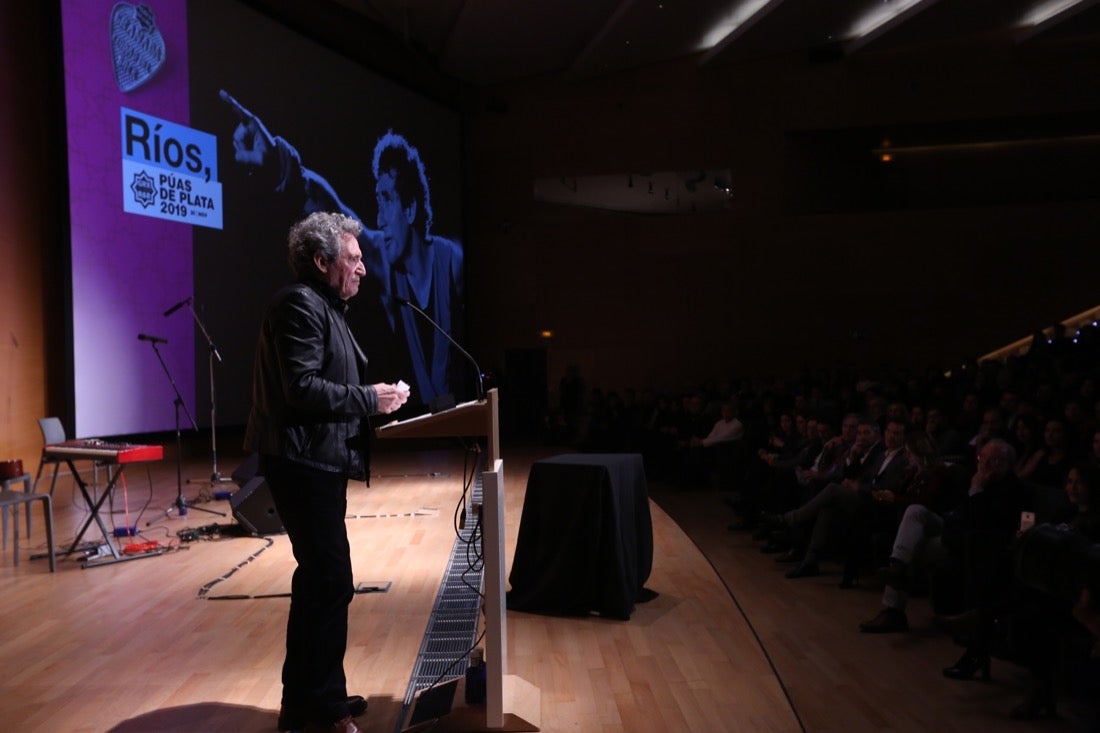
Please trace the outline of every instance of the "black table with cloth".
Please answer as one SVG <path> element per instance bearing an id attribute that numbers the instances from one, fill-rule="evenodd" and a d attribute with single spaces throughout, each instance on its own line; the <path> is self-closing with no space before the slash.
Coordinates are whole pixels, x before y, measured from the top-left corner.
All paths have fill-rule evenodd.
<path id="1" fill-rule="evenodd" d="M 608 618 L 629 619 L 636 603 L 655 595 L 643 587 L 652 569 L 653 546 L 652 527 L 643 462 L 640 454 L 566 454 L 534 462 L 529 475 L 509 581 L 511 588 L 507 595 L 507 607 L 512 610 L 567 616 L 598 614 Z"/>

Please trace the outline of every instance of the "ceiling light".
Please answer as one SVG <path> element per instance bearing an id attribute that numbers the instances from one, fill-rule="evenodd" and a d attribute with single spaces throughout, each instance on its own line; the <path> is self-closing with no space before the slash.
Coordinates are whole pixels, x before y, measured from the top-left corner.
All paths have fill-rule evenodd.
<path id="1" fill-rule="evenodd" d="M 1039 25 L 1057 17 L 1082 4 L 1085 0 L 1046 0 L 1031 7 L 1018 24 L 1019 27 L 1031 27 Z M 1093 0 L 1086 4 L 1092 4 Z"/>
<path id="2" fill-rule="evenodd" d="M 937 0 L 883 0 L 857 19 L 845 36 L 849 39 L 848 50 L 853 51 L 860 46 L 865 44 L 922 9 L 934 4 Z"/>
<path id="3" fill-rule="evenodd" d="M 703 38 L 697 47 L 698 51 L 708 50 L 732 40 L 736 32 L 746 30 L 751 25 L 749 21 L 754 22 L 764 15 L 766 6 L 776 5 L 782 0 L 743 0 L 738 3 L 722 18 L 707 30 Z"/>

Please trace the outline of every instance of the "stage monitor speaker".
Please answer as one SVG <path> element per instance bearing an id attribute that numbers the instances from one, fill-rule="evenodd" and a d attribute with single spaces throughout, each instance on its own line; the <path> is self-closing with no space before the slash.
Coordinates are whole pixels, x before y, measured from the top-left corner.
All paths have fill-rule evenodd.
<path id="1" fill-rule="evenodd" d="M 233 516 L 239 524 L 251 533 L 259 536 L 284 533 L 285 530 L 274 503 L 270 490 L 263 476 L 255 476 L 230 497 Z"/>
<path id="2" fill-rule="evenodd" d="M 244 460 L 238 468 L 232 472 L 231 477 L 233 481 L 239 486 L 243 486 L 257 474 L 259 470 L 259 453 L 250 453 Z"/>

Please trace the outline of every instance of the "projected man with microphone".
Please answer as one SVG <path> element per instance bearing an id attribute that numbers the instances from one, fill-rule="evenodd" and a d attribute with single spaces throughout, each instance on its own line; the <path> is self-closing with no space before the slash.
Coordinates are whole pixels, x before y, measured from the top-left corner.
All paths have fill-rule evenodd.
<path id="1" fill-rule="evenodd" d="M 367 271 L 378 279 L 380 297 L 392 336 L 407 348 L 398 350 L 407 357 L 406 363 L 394 363 L 394 372 L 413 375 L 413 398 L 431 406 L 452 403 L 456 385 L 461 382 L 464 366 L 456 363 L 448 336 L 457 325 L 463 302 L 463 254 L 458 242 L 432 234 L 432 207 L 427 175 L 418 151 L 403 136 L 390 130 L 379 138 L 375 146 L 372 163 L 377 209 L 375 231 L 364 225 L 360 239 Z M 260 119 L 223 90 L 220 98 L 237 114 L 238 123 L 232 136 L 235 161 L 260 168 L 279 194 L 301 197 L 301 212 L 339 211 L 363 223 L 363 219 L 342 201 L 325 178 L 303 165 L 296 149 L 284 139 L 270 134 Z"/>

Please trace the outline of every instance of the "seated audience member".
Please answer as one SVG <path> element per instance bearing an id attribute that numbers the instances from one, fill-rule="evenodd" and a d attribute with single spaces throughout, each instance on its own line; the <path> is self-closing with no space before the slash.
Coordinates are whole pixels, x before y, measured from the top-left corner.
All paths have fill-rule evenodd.
<path id="1" fill-rule="evenodd" d="M 910 408 L 909 422 L 911 430 L 919 430 L 924 431 L 927 414 L 925 407 L 919 404 L 915 404 Z"/>
<path id="2" fill-rule="evenodd" d="M 780 412 L 777 424 L 767 437 L 765 446 L 759 450 L 776 457 L 776 460 L 782 460 L 792 457 L 798 450 L 804 436 L 797 431 L 795 416 L 790 412 L 785 410 Z"/>
<path id="3" fill-rule="evenodd" d="M 830 426 L 823 421 L 819 421 L 819 434 L 823 441 L 822 448 L 809 468 L 796 467 L 794 472 L 797 484 L 802 488 L 803 501 L 814 495 L 830 482 L 842 478 L 852 449 L 857 442 L 860 420 L 856 414 L 848 414 L 842 419 L 839 434 L 830 437 L 826 435 L 831 432 Z"/>
<path id="4" fill-rule="evenodd" d="M 887 424 L 887 440 L 882 442 L 878 422 L 863 420 L 859 425 L 857 439 L 847 459 L 846 475 L 838 482 L 830 483 L 815 496 L 800 507 L 773 518 L 771 523 L 789 527 L 812 525 L 808 546 L 798 565 L 787 573 L 788 578 L 810 577 L 819 574 L 819 561 L 831 541 L 839 537 L 839 533 L 850 525 L 862 503 L 871 501 L 871 491 L 900 489 L 905 478 L 909 476 L 907 457 L 904 450 L 905 423 L 892 421 Z M 797 549 L 785 559 L 797 560 Z"/>
<path id="5" fill-rule="evenodd" d="M 1038 418 L 1031 413 L 1016 416 L 1012 442 L 1017 454 L 1017 463 L 1015 469 L 1017 476 L 1026 480 L 1039 459 L 1039 454 L 1044 445 L 1042 430 Z"/>
<path id="6" fill-rule="evenodd" d="M 942 409 L 932 408 L 927 411 L 925 419 L 925 431 L 935 446 L 937 454 L 946 459 L 961 457 L 966 451 L 966 440 L 961 433 L 950 424 Z"/>
<path id="7" fill-rule="evenodd" d="M 736 405 L 733 400 L 725 400 L 720 407 L 720 416 L 714 423 L 707 435 L 701 438 L 693 437 L 689 440 L 687 460 L 689 464 L 696 464 L 691 470 L 701 472 L 704 476 L 715 473 L 719 488 L 729 487 L 738 468 L 739 458 L 738 445 L 744 436 L 744 426 L 738 418 Z"/>
<path id="8" fill-rule="evenodd" d="M 1034 454 L 1032 460 L 1021 471 L 1021 477 L 1033 483 L 1049 487 L 1058 487 L 1063 485 L 1072 460 L 1068 447 L 1065 423 L 1061 418 L 1053 418 L 1046 421 L 1043 433 L 1043 447 Z"/>
<path id="9" fill-rule="evenodd" d="M 964 394 L 958 413 L 953 417 L 953 425 L 966 437 L 963 441 L 970 440 L 980 429 L 983 417 L 981 407 L 980 395 L 972 390 Z"/>
<path id="10" fill-rule="evenodd" d="M 1077 398 L 1070 398 L 1063 403 L 1062 416 L 1066 431 L 1066 441 L 1068 452 L 1075 456 L 1082 455 L 1089 446 L 1092 431 L 1095 426 L 1092 416 L 1087 414 L 1081 400 Z"/>
<path id="11" fill-rule="evenodd" d="M 859 439 L 860 417 L 851 413 L 842 418 L 840 435 L 825 438 L 821 450 L 809 468 L 795 467 L 791 475 L 793 483 L 776 481 L 770 488 L 774 491 L 767 496 L 766 503 L 770 510 L 761 517 L 762 526 L 755 539 L 770 539 L 761 551 L 767 553 L 788 551 L 788 555 L 780 560 L 787 561 L 794 557 L 790 550 L 792 541 L 791 532 L 778 519 L 778 513 L 793 509 L 809 501 L 832 482 L 844 478 L 849 466 L 849 458 Z M 830 431 L 827 424 L 819 421 L 819 429 L 824 435 Z M 779 480 L 785 475 L 781 472 L 775 475 Z M 776 530 L 784 530 L 777 537 Z"/>
<path id="12" fill-rule="evenodd" d="M 1083 540 L 1082 547 L 1100 542 L 1100 508 L 1095 504 L 1100 497 L 1100 467 L 1087 461 L 1076 464 L 1068 473 L 1065 487 L 1066 505 L 1045 529 L 1058 531 L 1040 538 L 1041 527 L 1026 533 L 1019 540 L 1018 558 L 1025 557 L 1024 553 L 1040 554 L 1044 561 L 1040 570 L 1022 573 L 1018 579 L 1023 586 L 1016 607 L 1008 618 L 1017 657 L 1028 667 L 1032 674 L 1032 683 L 1027 697 L 1010 712 L 1014 719 L 1033 719 L 1054 716 L 1056 703 L 1058 671 L 1082 660 L 1072 658 L 1075 652 L 1091 647 L 1091 640 L 1081 644 L 1082 629 L 1071 622 L 1074 603 L 1079 601 L 1082 592 L 1088 593 L 1088 586 L 1079 587 L 1081 579 L 1071 578 L 1077 585 L 1060 595 L 1053 589 L 1061 585 L 1050 576 L 1070 573 L 1073 565 L 1064 558 L 1057 567 L 1046 567 L 1052 555 L 1044 538 L 1054 536 L 1061 543 L 1072 541 L 1071 533 Z M 1018 559 L 1017 568 L 1036 566 Z"/>
<path id="13" fill-rule="evenodd" d="M 910 411 L 907 405 L 902 402 L 892 402 L 887 405 L 884 417 L 879 421 L 884 433 L 887 425 L 888 421 L 896 421 L 907 425 L 910 418 Z"/>
<path id="14" fill-rule="evenodd" d="M 887 565 L 891 545 L 882 546 L 882 540 L 892 543 L 906 508 L 911 504 L 921 504 L 941 513 L 953 505 L 947 473 L 927 435 L 923 432 L 911 430 L 905 434 L 905 456 L 908 466 L 907 474 L 898 478 L 898 486 L 893 488 L 877 487 L 870 491 L 870 502 L 865 502 L 847 535 L 847 553 L 844 578 L 839 587 L 848 588 L 855 584 L 861 565 L 868 559 L 873 567 Z M 889 424 L 885 442 L 888 447 L 892 441 Z"/>
<path id="15" fill-rule="evenodd" d="M 1023 502 L 1022 489 L 1012 470 L 1015 463 L 1015 452 L 1011 445 L 1001 439 L 991 439 L 980 448 L 977 465 L 965 498 L 951 510 L 941 515 L 925 504 L 910 504 L 905 510 L 896 534 L 888 565 L 884 570 L 885 584 L 880 613 L 872 619 L 860 624 L 860 630 L 869 633 L 908 631 L 908 623 L 905 611 L 909 591 L 917 569 L 943 565 L 950 561 L 952 548 L 943 539 L 948 526 L 956 536 L 967 531 L 992 531 L 1009 536 L 1018 525 L 1020 507 Z M 965 656 L 955 667 L 972 675 L 981 668 L 988 675 L 988 654 L 976 650 L 970 658 Z"/>
<path id="16" fill-rule="evenodd" d="M 755 528 L 760 514 L 762 497 L 772 489 L 772 484 L 781 473 L 784 483 L 793 482 L 794 468 L 809 468 L 821 450 L 823 441 L 819 434 L 818 421 L 814 418 L 796 414 L 795 419 L 796 430 L 799 435 L 795 449 L 791 453 L 791 440 L 782 452 L 764 447 L 759 448 L 756 457 L 749 458 L 732 497 L 726 502 L 740 518 L 729 526 L 730 531 L 736 531 Z"/>
<path id="17" fill-rule="evenodd" d="M 949 479 L 946 467 L 931 441 L 924 432 L 909 432 L 906 437 L 906 448 L 916 471 L 905 492 L 894 497 L 893 504 L 899 524 L 907 507 L 912 504 L 919 504 L 929 507 L 941 515 L 960 502 L 963 494 L 960 487 L 956 487 Z"/>
<path id="18" fill-rule="evenodd" d="M 739 440 L 743 437 L 744 431 L 743 425 L 737 417 L 735 403 L 729 400 L 722 403 L 720 416 L 714 423 L 707 435 L 701 438 L 693 437 L 689 441 L 692 446 L 707 448 Z"/>
<path id="19" fill-rule="evenodd" d="M 763 513 L 783 511 L 796 505 L 800 487 L 797 473 L 813 471 L 814 467 L 829 463 L 830 458 L 824 447 L 834 436 L 832 427 L 828 422 L 811 417 L 805 420 L 805 436 L 796 455 L 781 460 L 778 453 L 770 453 L 764 448 L 758 449 L 757 460 L 749 462 L 746 473 L 729 504 L 740 518 L 728 527 L 733 531 L 756 528 Z M 770 532 L 770 528 L 765 528 L 754 538 L 765 539 Z"/>
<path id="20" fill-rule="evenodd" d="M 768 469 L 775 470 L 798 467 L 809 469 L 821 451 L 825 441 L 832 436 L 826 425 L 826 432 L 830 433 L 823 438 L 818 419 L 799 415 L 795 418 L 797 438 L 780 443 L 769 439 L 769 445 L 757 449 L 757 457 L 762 465 Z"/>
<path id="21" fill-rule="evenodd" d="M 976 454 L 979 447 L 991 438 L 1005 438 L 1005 423 L 1004 418 L 999 408 L 986 408 L 982 413 L 978 429 L 969 441 L 969 446 L 973 454 Z"/>
<path id="22" fill-rule="evenodd" d="M 1011 445 L 999 439 L 992 439 L 986 444 L 995 446 L 992 454 L 987 453 L 984 445 L 978 461 L 978 474 L 984 473 L 988 462 L 996 478 L 985 484 L 975 493 L 972 488 L 964 502 L 945 517 L 943 540 L 960 575 L 964 592 L 963 603 L 969 610 L 957 616 L 939 619 L 948 629 L 968 639 L 967 649 L 955 664 L 942 670 L 945 677 L 967 681 L 979 673 L 987 680 L 990 674 L 990 647 L 994 621 L 1010 608 L 1013 588 L 1010 549 L 1019 531 L 1022 511 L 1034 512 L 1034 496 L 1014 474 L 1015 452 Z"/>

